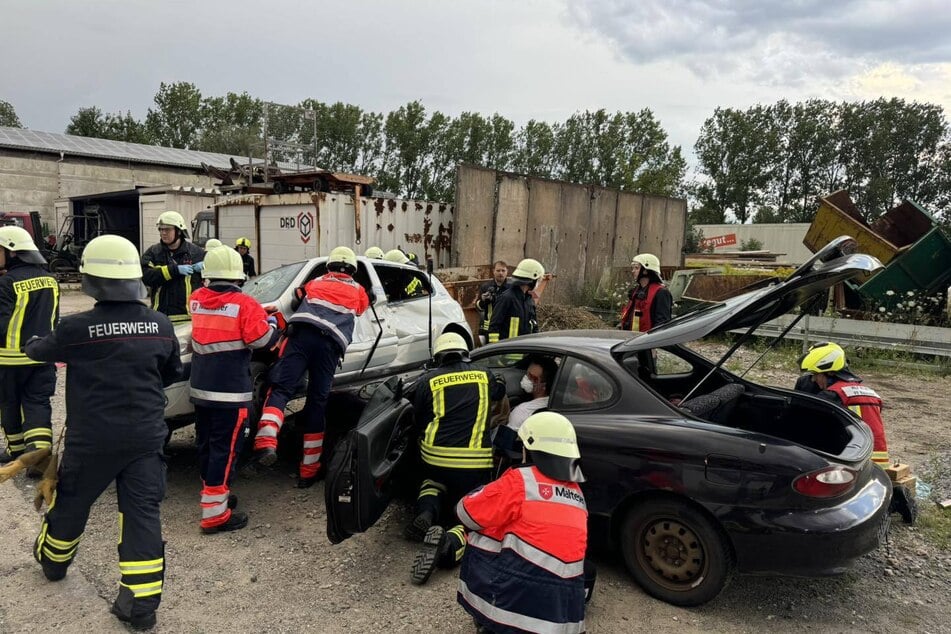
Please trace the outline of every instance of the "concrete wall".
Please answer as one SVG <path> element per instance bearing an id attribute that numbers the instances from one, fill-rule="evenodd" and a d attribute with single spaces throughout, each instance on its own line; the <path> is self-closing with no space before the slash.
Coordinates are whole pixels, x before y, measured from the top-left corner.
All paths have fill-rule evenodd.
<path id="1" fill-rule="evenodd" d="M 813 254 L 802 244 L 810 223 L 765 223 L 763 224 L 732 224 L 696 225 L 703 233 L 705 240 L 715 240 L 721 244 L 714 247 L 713 253 L 739 251 L 744 241 L 754 238 L 762 243 L 762 248 L 779 254 L 778 262 L 798 265 L 807 260 Z"/>
<path id="2" fill-rule="evenodd" d="M 555 298 L 580 287 L 599 283 L 610 274 L 612 267 L 627 266 L 638 252 L 650 252 L 659 256 L 663 266 L 680 266 L 687 208 L 686 200 L 637 194 L 598 187 L 530 177 L 470 166 L 459 166 L 456 176 L 456 224 L 452 244 L 452 267 L 472 267 L 488 264 L 500 259 L 513 265 L 526 256 L 536 258 L 557 275 L 557 283 L 549 287 Z"/>
<path id="3" fill-rule="evenodd" d="M 51 230 L 58 230 L 59 226 L 55 217 L 55 201 L 63 198 L 129 189 L 139 186 L 186 186 L 210 188 L 214 186 L 212 179 L 188 169 L 75 157 L 69 157 L 60 162 L 59 155 L 0 148 L 0 211 L 39 211 Z"/>

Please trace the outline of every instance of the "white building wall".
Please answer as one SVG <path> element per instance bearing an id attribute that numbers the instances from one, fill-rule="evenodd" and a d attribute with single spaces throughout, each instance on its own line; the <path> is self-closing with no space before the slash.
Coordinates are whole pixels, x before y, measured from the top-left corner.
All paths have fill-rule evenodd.
<path id="1" fill-rule="evenodd" d="M 813 254 L 801 243 L 810 225 L 810 223 L 765 223 L 761 224 L 732 224 L 694 225 L 703 232 L 706 241 L 715 241 L 713 252 L 718 253 L 738 251 L 744 241 L 754 238 L 762 243 L 763 249 L 779 254 L 777 262 L 795 265 L 801 264 Z"/>

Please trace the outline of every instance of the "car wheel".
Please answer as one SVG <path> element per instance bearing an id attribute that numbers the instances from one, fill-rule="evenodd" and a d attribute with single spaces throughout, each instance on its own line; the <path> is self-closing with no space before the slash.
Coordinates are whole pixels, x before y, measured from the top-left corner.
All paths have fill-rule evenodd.
<path id="1" fill-rule="evenodd" d="M 678 606 L 697 606 L 712 600 L 726 587 L 732 577 L 735 566 L 735 558 L 731 547 L 721 529 L 699 511 L 684 503 L 673 500 L 654 500 L 640 504 L 627 513 L 622 529 L 622 550 L 626 566 L 639 585 L 649 594 L 659 599 Z"/>

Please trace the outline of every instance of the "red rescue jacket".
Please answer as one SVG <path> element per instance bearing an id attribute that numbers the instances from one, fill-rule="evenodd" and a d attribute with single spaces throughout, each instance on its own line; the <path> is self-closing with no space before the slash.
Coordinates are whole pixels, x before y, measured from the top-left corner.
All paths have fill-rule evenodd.
<path id="1" fill-rule="evenodd" d="M 652 282 L 646 288 L 646 293 L 643 299 L 637 299 L 637 288 L 631 293 L 631 298 L 622 311 L 621 318 L 622 329 L 643 332 L 650 330 L 653 326 L 651 316 L 651 309 L 655 297 L 660 289 L 664 288 L 663 284 Z"/>
<path id="2" fill-rule="evenodd" d="M 874 390 L 858 382 L 838 380 L 826 388 L 837 395 L 845 407 L 859 415 L 872 431 L 874 440 L 872 461 L 884 467 L 889 465 L 889 458 L 883 421 L 881 415 L 882 399 Z"/>
<path id="3" fill-rule="evenodd" d="M 352 340 L 355 318 L 365 312 L 369 307 L 369 301 L 366 290 L 350 276 L 343 273 L 328 272 L 324 275 L 309 282 L 304 286 L 305 296 L 300 306 L 287 322 L 308 324 L 323 331 L 337 343 L 342 357 Z"/>

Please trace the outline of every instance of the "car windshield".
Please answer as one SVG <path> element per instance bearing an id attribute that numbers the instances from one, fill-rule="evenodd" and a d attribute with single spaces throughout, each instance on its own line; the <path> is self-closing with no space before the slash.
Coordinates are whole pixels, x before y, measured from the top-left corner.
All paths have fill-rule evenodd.
<path id="1" fill-rule="evenodd" d="M 277 301 L 305 265 L 305 262 L 297 262 L 271 270 L 245 283 L 242 289 L 246 294 L 254 298 L 263 304 Z"/>

